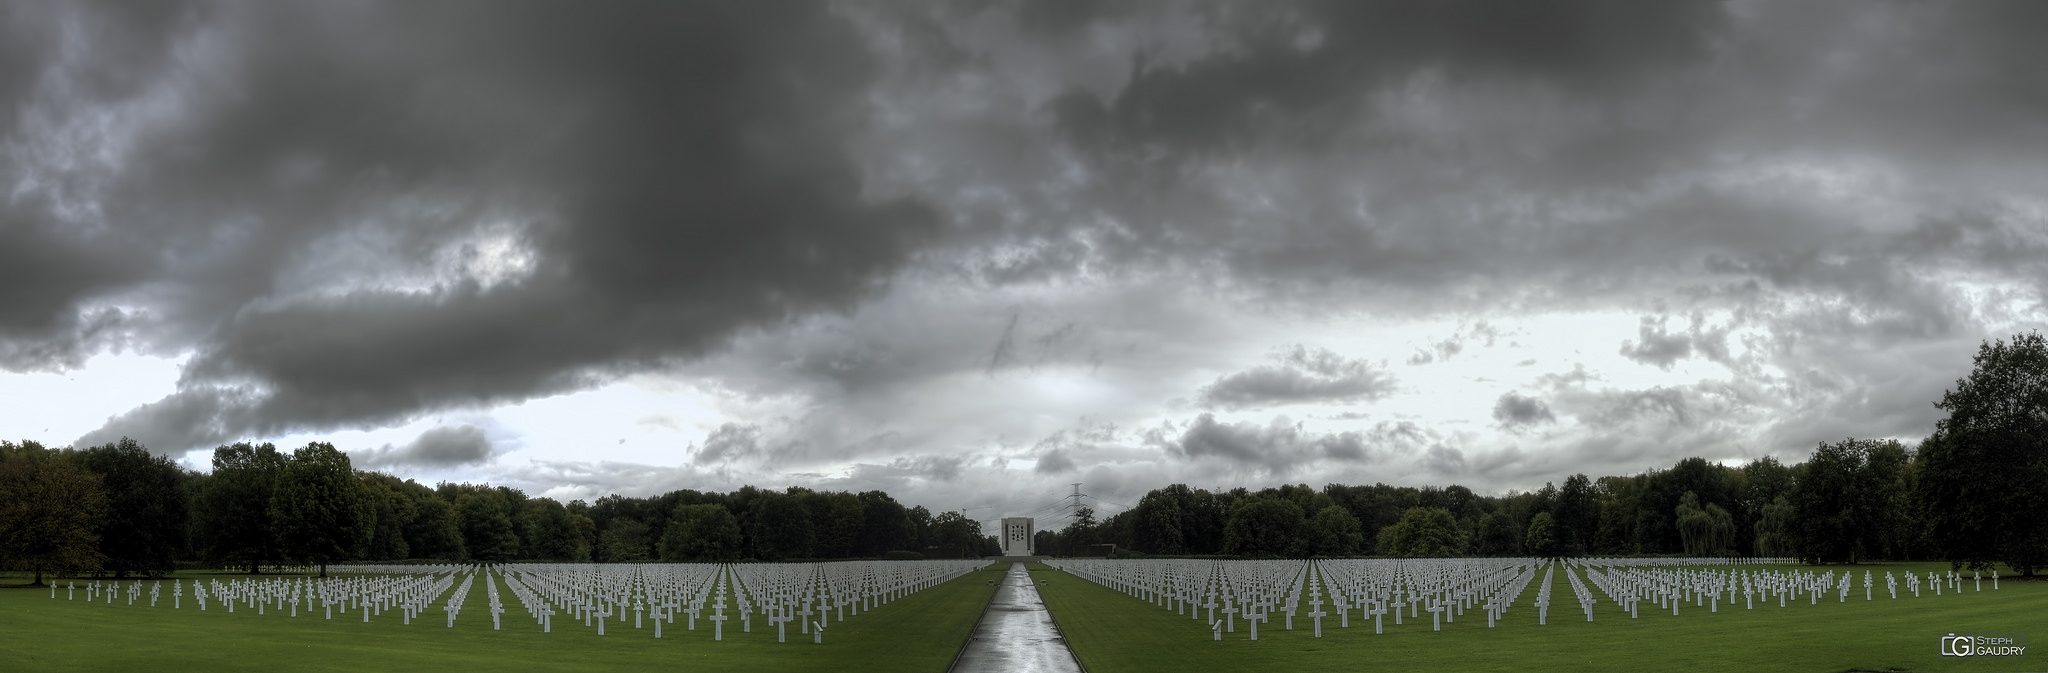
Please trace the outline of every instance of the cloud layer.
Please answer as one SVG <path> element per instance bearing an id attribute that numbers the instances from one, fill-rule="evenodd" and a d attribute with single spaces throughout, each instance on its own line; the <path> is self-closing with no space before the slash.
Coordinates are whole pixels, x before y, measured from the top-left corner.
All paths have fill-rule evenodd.
<path id="1" fill-rule="evenodd" d="M 0 371 L 15 381 L 73 372 L 114 351 L 173 358 L 183 366 L 169 393 L 54 440 L 98 444 L 128 435 L 166 453 L 297 434 L 365 432 L 363 459 L 520 484 L 566 497 L 759 483 L 891 488 L 947 506 L 1031 504 L 1074 481 L 1126 488 L 1308 481 L 1462 482 L 1481 489 L 1529 488 L 1567 473 L 1629 473 L 1685 457 L 1801 456 L 1818 439 L 1923 435 L 1980 340 L 2048 325 L 2048 125 L 2039 3 L 1781 3 L 1045 2 L 968 3 L 457 4 L 361 3 L 14 4 L 0 14 Z M 656 422 L 547 432 L 600 416 L 629 388 Z M 519 425 L 551 399 L 585 412 Z M 497 419 L 501 425 L 440 426 L 446 411 Z"/>

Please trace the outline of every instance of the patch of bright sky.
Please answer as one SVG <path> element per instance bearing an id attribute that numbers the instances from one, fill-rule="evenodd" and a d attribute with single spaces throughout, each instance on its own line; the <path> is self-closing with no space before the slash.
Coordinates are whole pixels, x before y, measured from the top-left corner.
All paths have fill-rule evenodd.
<path id="1" fill-rule="evenodd" d="M 630 378 L 587 390 L 498 407 L 490 413 L 516 441 L 499 461 L 554 460 L 604 460 L 669 466 L 687 460 L 689 445 L 700 442 L 729 418 L 718 412 L 719 398 L 700 389 L 649 376 Z"/>
<path id="2" fill-rule="evenodd" d="M 108 419 L 141 405 L 155 402 L 175 391 L 181 367 L 188 356 L 164 357 L 130 353 L 102 353 L 87 360 L 80 368 L 60 373 L 19 373 L 0 371 L 0 428 L 9 433 L 8 440 L 33 440 L 51 447 L 69 446 L 79 437 L 104 425 Z"/>

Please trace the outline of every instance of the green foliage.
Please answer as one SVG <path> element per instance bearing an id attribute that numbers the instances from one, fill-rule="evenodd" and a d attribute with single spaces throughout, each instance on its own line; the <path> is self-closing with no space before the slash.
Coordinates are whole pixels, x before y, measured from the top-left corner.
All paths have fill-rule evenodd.
<path id="1" fill-rule="evenodd" d="M 1308 551 L 1304 511 L 1294 498 L 1256 496 L 1240 499 L 1233 504 L 1224 530 L 1225 552 L 1241 556 L 1258 557 L 1286 556 L 1291 557 L 1307 556 Z"/>
<path id="2" fill-rule="evenodd" d="M 752 542 L 753 557 L 767 562 L 811 557 L 815 539 L 812 520 L 808 512 L 795 497 L 765 490 L 753 504 L 752 525 L 748 532 Z"/>
<path id="3" fill-rule="evenodd" d="M 330 444 L 314 442 L 294 452 L 279 476 L 268 505 L 272 533 L 283 559 L 320 565 L 323 578 L 326 564 L 357 558 L 375 534 L 375 511 L 362 483 L 357 479 L 347 456 Z"/>
<path id="4" fill-rule="evenodd" d="M 1696 494 L 1691 492 L 1685 492 L 1675 512 L 1686 555 L 1698 557 L 1732 555 L 1736 531 L 1732 516 L 1718 505 L 1710 503 L 1702 507 Z"/>
<path id="5" fill-rule="evenodd" d="M 1973 362 L 1973 370 L 1935 404 L 1949 415 L 1938 421 L 1933 435 L 1921 446 L 1917 474 L 1919 501 L 1931 542 L 1946 557 L 1979 570 L 2002 561 L 2027 576 L 2048 565 L 2048 341 L 2037 331 L 1983 344 Z"/>
<path id="6" fill-rule="evenodd" d="M 679 505 L 664 532 L 659 544 L 662 559 L 666 561 L 731 561 L 738 559 L 742 548 L 742 534 L 737 520 L 725 507 L 715 504 Z"/>
<path id="7" fill-rule="evenodd" d="M 1449 509 L 1415 507 L 1404 512 L 1398 523 L 1382 531 L 1379 537 L 1379 555 L 1406 558 L 1456 557 L 1464 554 L 1465 542 L 1462 530 Z M 1550 519 L 1546 513 L 1540 515 L 1547 529 Z"/>
<path id="8" fill-rule="evenodd" d="M 962 513 L 949 511 L 940 514 L 934 518 L 929 536 L 928 556 L 939 558 L 964 558 L 977 557 L 983 554 L 985 543 L 980 522 L 966 518 Z"/>
<path id="9" fill-rule="evenodd" d="M 459 493 L 456 497 L 454 509 L 464 547 L 470 559 L 488 562 L 512 561 L 517 556 L 520 546 L 510 515 L 510 505 L 499 492 L 493 489 L 482 489 Z M 635 560 L 644 560 L 647 556 L 644 541 L 640 554 Z"/>
<path id="10" fill-rule="evenodd" d="M 1900 474 L 1907 459 L 1905 449 L 1893 440 L 1846 440 L 1832 444 L 1822 443 L 1807 462 L 1791 495 L 1796 548 L 1800 557 L 1817 561 L 1857 561 L 1874 557 L 1897 557 L 1902 545 L 1900 536 L 1903 490 Z"/>
<path id="11" fill-rule="evenodd" d="M 1348 511 L 1337 505 L 1327 505 L 1316 512 L 1309 522 L 1308 531 L 1311 537 L 1310 554 L 1319 556 L 1338 557 L 1351 556 L 1358 553 L 1364 538 L 1360 521 Z"/>
<path id="12" fill-rule="evenodd" d="M 858 497 L 862 503 L 864 522 L 861 532 L 861 556 L 879 556 L 895 550 L 903 550 L 912 545 L 913 533 L 906 508 L 886 493 L 878 490 L 861 492 Z"/>
<path id="13" fill-rule="evenodd" d="M 1785 495 L 1778 495 L 1770 503 L 1762 508 L 1760 517 L 1756 526 L 1755 551 L 1757 555 L 1769 557 L 1789 556 L 1797 552 L 1793 530 L 1795 510 Z"/>
<path id="14" fill-rule="evenodd" d="M 1522 544 L 1522 536 L 1509 515 L 1504 512 L 1490 512 L 1480 517 L 1475 551 L 1482 556 L 1514 556 L 1521 554 Z"/>
<path id="15" fill-rule="evenodd" d="M 1553 557 L 1559 553 L 1559 544 L 1553 519 L 1549 513 L 1543 512 L 1535 515 L 1531 520 L 1524 537 L 1524 549 L 1530 554 L 1541 557 Z"/>
<path id="16" fill-rule="evenodd" d="M 216 448 L 212 458 L 212 472 L 197 500 L 197 533 L 200 545 L 209 561 L 243 563 L 253 574 L 259 564 L 280 559 L 270 519 L 270 503 L 279 477 L 284 470 L 287 459 L 270 444 L 255 445 L 239 443 Z"/>
<path id="17" fill-rule="evenodd" d="M 78 465 L 70 451 L 51 451 L 34 442 L 25 441 L 19 445 L 0 441 L 0 563 L 6 567 L 31 570 L 38 585 L 45 573 L 98 570 L 102 562 L 98 533 L 109 506 L 100 476 Z"/>
<path id="18" fill-rule="evenodd" d="M 184 473 L 167 457 L 154 455 L 136 441 L 125 437 L 118 442 L 78 451 L 79 465 L 99 476 L 108 499 L 106 515 L 99 530 L 100 550 L 106 565 L 120 579 L 135 571 L 159 574 L 173 570 L 174 555 L 183 547 L 191 516 L 184 490 Z"/>
<path id="19" fill-rule="evenodd" d="M 576 523 L 566 508 L 559 502 L 544 498 L 529 499 L 525 506 L 527 514 L 528 534 L 521 537 L 526 547 L 524 556 L 531 559 L 557 561 L 575 561 L 580 547 Z"/>

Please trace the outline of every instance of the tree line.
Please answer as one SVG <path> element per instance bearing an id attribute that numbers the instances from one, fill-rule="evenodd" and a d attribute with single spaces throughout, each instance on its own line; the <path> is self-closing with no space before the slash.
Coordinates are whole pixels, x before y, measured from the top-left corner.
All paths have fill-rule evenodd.
<path id="1" fill-rule="evenodd" d="M 432 487 L 383 473 L 353 470 L 346 454 L 321 441 L 284 453 L 271 444 L 238 443 L 214 449 L 210 474 L 187 470 L 130 439 L 80 450 L 0 441 L 0 566 L 34 573 L 34 583 L 53 573 L 162 574 L 182 563 L 245 567 L 253 574 L 267 564 L 294 563 L 317 565 L 353 561 L 435 560 L 480 561 L 532 560 L 617 562 L 966 557 L 995 553 L 995 541 L 961 513 L 903 506 L 883 491 L 832 492 L 793 487 L 779 492 L 750 486 L 726 493 L 679 490 L 646 499 L 610 495 L 591 503 L 531 497 L 512 487 L 443 482 Z"/>
<path id="2" fill-rule="evenodd" d="M 1767 456 L 1733 467 L 1694 457 L 1635 475 L 1598 477 L 1575 474 L 1534 491 L 1482 497 L 1464 486 L 1291 485 L 1255 490 L 1212 491 L 1177 484 L 1150 491 L 1127 510 L 1099 521 L 1092 510 L 1079 509 L 1063 529 L 1040 532 L 1039 549 L 1065 551 L 1106 544 L 1143 554 L 1277 557 L 1376 555 L 1407 557 L 1541 555 L 1783 556 L 1817 563 L 1874 560 L 1950 560 L 1980 570 L 2000 562 L 2027 576 L 2048 563 L 2048 345 L 2037 332 L 1982 345 L 1972 371 L 1934 405 L 1948 414 L 1927 438 L 1910 448 L 1898 440 L 1849 439 L 1820 443 L 1804 462 L 1788 465 Z"/>

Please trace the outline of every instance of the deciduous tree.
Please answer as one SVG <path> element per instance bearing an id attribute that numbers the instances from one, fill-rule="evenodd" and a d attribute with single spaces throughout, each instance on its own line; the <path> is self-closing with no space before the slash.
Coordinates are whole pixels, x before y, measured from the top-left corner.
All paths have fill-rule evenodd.
<path id="1" fill-rule="evenodd" d="M 293 561 L 320 565 L 320 577 L 326 577 L 326 565 L 351 559 L 366 550 L 375 532 L 375 511 L 363 484 L 358 480 L 347 456 L 329 443 L 314 442 L 293 452 L 278 479 L 268 506 L 272 534 L 284 557 Z"/>
<path id="2" fill-rule="evenodd" d="M 1935 405 L 1949 414 L 1937 422 L 1935 431 L 1921 447 L 1918 473 L 1919 499 L 1931 540 L 1942 555 L 1970 568 L 1983 569 L 2001 561 L 2027 576 L 2048 565 L 2048 340 L 2036 331 L 1982 344 L 1969 373 Z"/>
<path id="3" fill-rule="evenodd" d="M 98 547 L 98 533 L 109 504 L 99 476 L 75 464 L 73 458 L 28 441 L 18 444 L 0 441 L 0 564 L 34 572 L 33 584 L 41 585 L 45 573 L 98 570 L 103 559 Z"/>

